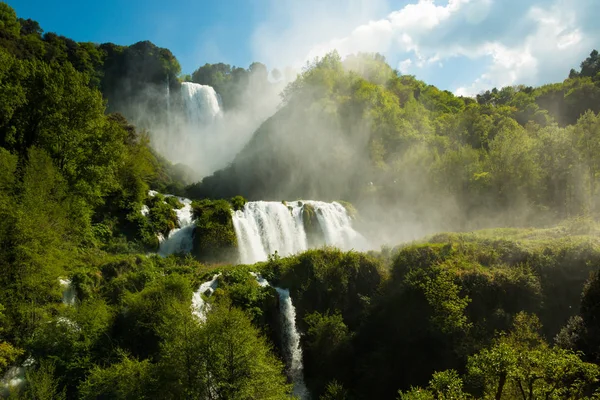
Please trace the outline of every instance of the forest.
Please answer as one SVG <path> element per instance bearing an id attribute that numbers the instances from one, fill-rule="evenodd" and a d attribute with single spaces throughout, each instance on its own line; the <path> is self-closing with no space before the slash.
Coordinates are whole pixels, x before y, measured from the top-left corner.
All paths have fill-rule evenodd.
<path id="1" fill-rule="evenodd" d="M 560 82 L 537 87 L 498 87 L 471 98 L 457 96 L 394 70 L 380 54 L 358 54 L 342 59 L 335 51 L 310 63 L 281 91 L 281 106 L 263 122 L 229 165 L 193 183 L 186 165 L 171 163 L 152 146 L 152 124 L 139 123 L 131 104 L 143 97 L 145 112 L 160 117 L 167 111 L 165 98 L 151 94 L 167 88 L 176 93 L 185 81 L 214 87 L 225 111 L 255 107 L 245 92 L 271 93 L 284 74 L 256 61 L 246 69 L 221 63 L 203 65 L 185 77 L 174 54 L 147 41 L 127 46 L 78 42 L 43 30 L 36 21 L 19 18 L 11 7 L 0 1 L 0 358 L 0 397 L 14 399 L 311 399 L 334 400 L 387 399 L 600 399 L 600 54 L 595 50 Z M 270 200 L 296 211 L 306 230 L 308 249 L 291 255 L 272 254 L 255 264 L 242 264 L 235 216 L 255 200 Z M 306 198 L 338 202 L 355 227 L 374 243 L 369 251 L 344 250 L 331 246 L 311 246 L 328 233 L 319 228 L 321 214 L 312 203 L 285 203 Z M 181 211 L 190 208 L 194 240 L 188 252 L 161 255 L 162 242 L 181 226 Z M 293 324 L 299 351 L 290 355 L 285 332 Z"/>

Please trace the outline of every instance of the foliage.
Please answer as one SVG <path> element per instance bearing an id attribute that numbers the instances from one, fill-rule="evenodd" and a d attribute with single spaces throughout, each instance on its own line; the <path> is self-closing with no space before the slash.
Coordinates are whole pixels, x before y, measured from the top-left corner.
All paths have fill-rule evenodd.
<path id="1" fill-rule="evenodd" d="M 155 382 L 152 373 L 153 365 L 147 360 L 140 361 L 123 355 L 122 360 L 105 368 L 96 367 L 90 371 L 90 374 L 79 389 L 81 399 L 90 399 L 107 398 L 123 400 L 128 399 L 147 399 L 152 398 L 153 387 Z"/>
<path id="2" fill-rule="evenodd" d="M 535 317 L 519 314 L 515 319 L 513 331 L 505 337 L 499 337 L 491 348 L 485 349 L 471 357 L 467 367 L 469 380 L 483 385 L 478 390 L 487 397 L 503 398 L 503 394 L 508 398 L 516 398 L 531 399 L 540 397 L 556 399 L 563 398 L 579 398 L 586 393 L 586 388 L 597 381 L 600 376 L 599 366 L 583 362 L 578 355 L 568 350 L 557 348 L 550 348 L 538 335 L 539 323 Z"/>
<path id="3" fill-rule="evenodd" d="M 437 399 L 442 400 L 450 399 L 457 400 L 471 398 L 468 394 L 463 391 L 463 383 L 458 373 L 454 370 L 448 370 L 446 371 L 434 373 L 427 389 L 417 388 L 413 388 L 409 391 L 403 393 L 401 390 L 399 393 L 399 400 Z"/>
<path id="4" fill-rule="evenodd" d="M 169 398 L 202 398 L 211 393 L 217 398 L 262 399 L 282 398 L 290 394 L 291 387 L 287 384 L 282 373 L 283 364 L 270 353 L 268 344 L 242 311 L 225 303 L 208 314 L 206 322 L 201 325 L 193 320 L 188 310 L 175 310 L 165 322 L 163 333 L 164 341 L 161 348 L 161 367 L 173 377 L 165 382 L 169 389 L 175 385 L 169 392 Z"/>
<path id="5" fill-rule="evenodd" d="M 211 261 L 225 260 L 231 262 L 237 260 L 237 240 L 234 229 L 232 219 L 232 207 L 229 202 L 222 200 L 201 200 L 192 203 L 196 225 L 194 236 L 194 247 L 193 252 L 200 260 Z"/>
<path id="6" fill-rule="evenodd" d="M 242 210 L 247 201 L 246 199 L 241 196 L 234 196 L 230 201 L 233 210 L 235 211 Z"/>
<path id="7" fill-rule="evenodd" d="M 149 196 L 146 201 L 149 210 L 148 215 L 153 232 L 162 234 L 166 238 L 171 230 L 178 228 L 178 220 L 177 215 L 174 209 L 178 204 L 174 205 L 172 200 L 168 202 L 169 197 L 165 198 L 160 194 L 156 194 L 153 196 Z"/>
<path id="8" fill-rule="evenodd" d="M 55 367 L 51 362 L 43 360 L 35 370 L 26 372 L 26 375 L 28 384 L 24 395 L 29 398 L 43 400 L 62 400 L 66 399 L 66 392 L 64 389 L 60 390 L 60 385 L 59 381 L 55 375 Z"/>

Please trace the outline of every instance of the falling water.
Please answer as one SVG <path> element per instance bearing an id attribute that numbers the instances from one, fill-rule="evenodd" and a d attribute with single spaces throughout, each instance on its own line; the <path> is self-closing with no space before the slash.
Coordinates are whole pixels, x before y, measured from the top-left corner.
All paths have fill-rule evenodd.
<path id="1" fill-rule="evenodd" d="M 206 313 L 209 311 L 210 307 L 203 299 L 202 295 L 209 296 L 215 291 L 218 285 L 218 278 L 221 274 L 215 274 L 211 280 L 204 283 L 200 285 L 199 289 L 193 294 L 192 303 L 192 311 L 195 316 L 202 322 L 206 321 Z"/>
<path id="2" fill-rule="evenodd" d="M 60 284 L 63 290 L 62 295 L 62 300 L 63 304 L 68 305 L 74 305 L 76 300 L 76 294 L 75 289 L 72 285 L 72 283 L 70 279 L 59 279 Z"/>
<path id="3" fill-rule="evenodd" d="M 242 210 L 235 211 L 233 215 L 233 223 L 237 238 L 242 263 L 252 263 L 266 260 L 268 255 L 276 251 L 283 256 L 293 254 L 305 250 L 307 246 L 306 234 L 302 222 L 302 209 L 298 204 L 290 205 L 291 211 L 286 205 L 276 202 L 259 202 L 248 202 Z"/>
<path id="4" fill-rule="evenodd" d="M 212 124 L 216 118 L 221 117 L 221 110 L 219 98 L 214 89 L 210 86 L 187 82 L 182 82 L 181 91 L 183 98 L 183 102 L 190 126 L 206 126 Z"/>
<path id="5" fill-rule="evenodd" d="M 2 388 L 2 392 L 1 392 L 4 397 L 8 397 L 11 391 L 20 389 L 24 385 L 25 381 L 25 368 L 20 366 L 11 366 L 7 371 L 2 378 L 0 382 Z"/>
<path id="6" fill-rule="evenodd" d="M 341 204 L 335 202 L 331 203 L 316 201 L 299 201 L 286 203 L 257 201 L 246 203 L 243 209 L 233 212 L 233 223 L 237 238 L 241 262 L 247 264 L 266 260 L 270 254 L 277 252 L 280 256 L 285 256 L 303 251 L 308 248 L 307 236 L 302 217 L 305 205 L 309 205 L 314 209 L 320 227 L 324 235 L 324 241 L 320 245 L 329 245 L 338 247 L 344 250 L 357 249 L 362 250 L 366 248 L 366 242 L 363 236 L 352 228 L 351 219 L 346 210 Z"/>
<path id="7" fill-rule="evenodd" d="M 170 135 L 170 127 L 171 109 L 170 88 L 170 79 L 169 75 L 167 75 L 166 88 L 166 97 L 167 111 L 166 120 L 167 130 L 167 134 Z"/>
<path id="8" fill-rule="evenodd" d="M 32 367 L 36 361 L 32 357 L 28 357 L 25 361 L 21 366 L 12 366 L 6 371 L 4 375 L 0 380 L 0 395 L 6 398 L 8 398 L 12 392 L 18 392 L 24 386 L 26 379 L 26 369 Z"/>
<path id="9" fill-rule="evenodd" d="M 183 205 L 183 207 L 179 209 L 174 209 L 177 215 L 179 228 L 176 228 L 170 231 L 168 237 L 164 240 L 160 241 L 159 254 L 165 257 L 172 254 L 179 253 L 191 253 L 193 246 L 193 235 L 195 226 L 193 222 L 193 216 L 192 201 L 188 199 L 179 197 L 178 199 Z M 165 197 L 169 197 L 167 194 Z"/>
<path id="10" fill-rule="evenodd" d="M 350 216 L 344 206 L 336 202 L 328 203 L 320 201 L 308 201 L 307 203 L 314 207 L 319 224 L 323 231 L 325 236 L 325 241 L 327 245 L 338 247 L 345 250 L 353 248 L 364 249 L 367 244 L 363 236 L 353 229 Z"/>
<path id="11" fill-rule="evenodd" d="M 300 343 L 300 334 L 297 330 L 295 320 L 297 314 L 290 295 L 289 290 L 276 287 L 274 287 L 277 292 L 279 297 L 280 319 L 282 326 L 282 341 L 284 349 L 288 374 L 294 385 L 293 394 L 302 400 L 310 398 L 309 392 L 305 384 L 303 376 L 303 360 L 302 351 Z M 251 273 L 256 279 L 260 286 L 264 287 L 271 286 L 269 282 L 260 275 L 255 273 Z"/>

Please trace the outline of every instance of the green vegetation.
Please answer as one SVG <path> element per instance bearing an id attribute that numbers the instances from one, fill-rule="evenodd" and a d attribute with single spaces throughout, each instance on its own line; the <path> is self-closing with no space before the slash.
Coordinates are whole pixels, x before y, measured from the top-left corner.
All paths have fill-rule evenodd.
<path id="1" fill-rule="evenodd" d="M 302 220 L 303 224 L 307 237 L 307 242 L 310 247 L 314 247 L 316 244 L 325 242 L 323 241 L 324 234 L 320 225 L 317 217 L 315 208 L 310 204 L 306 203 L 302 205 Z"/>
<path id="2" fill-rule="evenodd" d="M 237 239 L 233 225 L 232 216 L 232 206 L 227 200 L 204 200 L 192 202 L 196 223 L 196 227 L 194 235 L 194 247 L 193 252 L 196 257 L 203 261 L 217 262 L 221 261 L 228 262 L 236 262 L 238 257 L 237 248 Z"/>
<path id="3" fill-rule="evenodd" d="M 246 199 L 241 196 L 238 195 L 238 196 L 233 197 L 230 201 L 233 210 L 235 211 L 242 210 L 247 201 Z"/>
<path id="4" fill-rule="evenodd" d="M 147 87 L 179 87 L 179 65 L 170 52 L 145 41 L 129 46 L 82 44 L 42 30 L 35 21 L 19 19 L 11 8 L 0 2 L 0 293 L 0 375 L 15 366 L 26 365 L 24 385 L 11 389 L 11 399 L 197 399 L 289 399 L 292 390 L 284 366 L 280 304 L 276 288 L 260 286 L 251 272 L 260 273 L 275 286 L 288 289 L 295 305 L 297 326 L 301 334 L 305 380 L 313 398 L 334 399 L 598 398 L 600 394 L 600 230 L 597 225 L 600 164 L 599 55 L 595 50 L 564 82 L 536 88 L 518 87 L 491 90 L 473 99 L 461 98 L 391 70 L 380 55 L 354 55 L 343 62 L 333 53 L 310 65 L 283 93 L 285 105 L 257 131 L 250 143 L 229 167 L 186 189 L 189 172 L 184 165 L 171 165 L 151 149 L 148 136 L 117 112 Z M 417 219 L 435 210 L 448 215 L 461 233 L 437 233 L 421 241 L 361 254 L 325 247 L 281 259 L 277 254 L 253 266 L 236 265 L 238 252 L 231 211 L 243 209 L 246 202 L 247 197 L 350 199 L 361 211 L 361 222 L 376 218 L 360 208 L 367 203 L 379 211 L 403 208 Z M 204 65 L 189 79 L 217 87 L 227 107 L 238 107 L 247 99 L 236 97 L 236 85 L 265 85 L 267 68 L 255 62 L 248 71 L 222 64 Z M 178 198 L 149 193 L 150 188 L 175 194 L 192 193 L 196 222 L 193 254 L 163 257 L 147 252 L 158 248 L 158 237 L 177 227 Z M 218 272 L 218 289 L 203 298 L 209 306 L 204 322 L 191 313 L 193 292 Z M 305 203 L 302 216 L 309 238 L 321 234 L 315 209 Z M 77 297 L 74 304 L 63 304 L 61 279 L 68 278 Z M 486 216 L 486 226 L 509 226 L 466 233 L 471 220 Z M 518 229 L 517 225 L 560 221 L 555 227 Z M 123 97 L 119 89 L 127 79 L 132 92 Z M 341 202 L 353 219 L 358 214 L 349 203 Z"/>

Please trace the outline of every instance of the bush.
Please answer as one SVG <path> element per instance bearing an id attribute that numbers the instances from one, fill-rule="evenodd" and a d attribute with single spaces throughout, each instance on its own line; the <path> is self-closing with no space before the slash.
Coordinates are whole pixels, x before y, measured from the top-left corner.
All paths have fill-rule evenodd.
<path id="1" fill-rule="evenodd" d="M 177 197 L 173 196 L 165 196 L 165 202 L 169 205 L 174 209 L 180 209 L 184 207 L 184 205 Z"/>
<path id="2" fill-rule="evenodd" d="M 194 242 L 193 253 L 199 260 L 209 262 L 228 262 L 232 263 L 238 260 L 237 243 L 237 239 L 234 228 L 232 218 L 232 209 L 230 204 L 225 200 L 203 200 L 194 202 L 192 204 L 196 221 L 196 227 L 194 235 Z"/>
<path id="3" fill-rule="evenodd" d="M 244 197 L 240 196 L 236 196 L 232 198 L 231 198 L 230 202 L 234 211 L 242 210 L 247 202 L 247 201 Z"/>

